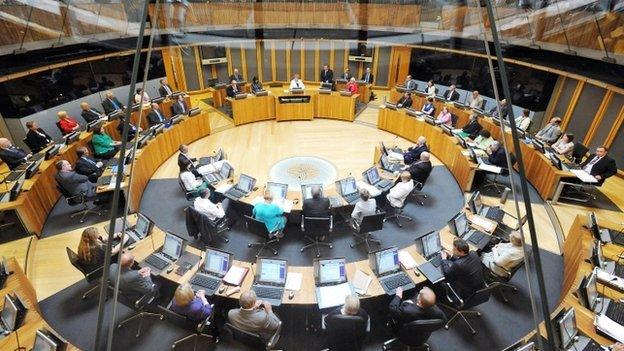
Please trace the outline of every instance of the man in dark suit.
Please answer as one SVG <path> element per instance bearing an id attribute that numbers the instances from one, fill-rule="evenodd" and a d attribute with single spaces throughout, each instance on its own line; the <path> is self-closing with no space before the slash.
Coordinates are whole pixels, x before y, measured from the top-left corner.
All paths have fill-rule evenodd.
<path id="1" fill-rule="evenodd" d="M 371 72 L 371 71 L 370 67 L 367 67 L 365 72 L 361 79 L 363 81 L 367 83 L 368 84 L 373 84 L 374 80 L 374 76 Z"/>
<path id="2" fill-rule="evenodd" d="M 309 217 L 329 217 L 330 213 L 330 202 L 328 198 L 321 196 L 321 190 L 319 186 L 314 186 L 311 191 L 312 198 L 304 200 L 302 207 L 303 215 Z"/>
<path id="3" fill-rule="evenodd" d="M 131 123 L 129 123 L 129 128 L 127 140 L 128 141 L 133 140 L 136 135 L 137 131 L 138 133 L 138 128 L 134 125 Z M 119 115 L 119 122 L 116 128 L 120 135 L 120 136 L 123 135 L 123 131 L 125 120 L 125 116 L 123 113 Z"/>
<path id="4" fill-rule="evenodd" d="M 489 147 L 486 151 L 488 154 L 488 163 L 502 168 L 507 168 L 507 160 L 505 150 L 499 141 L 494 141 Z"/>
<path id="5" fill-rule="evenodd" d="M 325 320 L 327 335 L 329 337 L 332 350 L 361 350 L 364 342 L 369 316 L 367 312 L 360 306 L 359 298 L 355 295 L 347 295 L 343 306 L 335 308 L 326 315 Z M 350 316 L 350 319 L 346 322 L 343 316 Z M 358 319 L 352 317 L 360 317 Z"/>
<path id="6" fill-rule="evenodd" d="M 406 90 L 416 90 L 417 88 L 417 82 L 413 79 L 411 75 L 407 75 L 404 85 Z"/>
<path id="7" fill-rule="evenodd" d="M 436 296 L 433 290 L 428 287 L 424 287 L 411 299 L 401 300 L 403 296 L 403 289 L 400 287 L 396 289 L 396 293 L 390 303 L 389 308 L 390 315 L 395 325 L 396 329 L 399 329 L 401 325 L 418 320 L 425 320 L 440 319 L 447 322 L 446 316 L 443 312 L 436 304 Z"/>
<path id="8" fill-rule="evenodd" d="M 597 180 L 599 185 L 602 185 L 605 180 L 610 177 L 617 173 L 617 169 L 615 160 L 607 155 L 608 151 L 606 147 L 601 146 L 596 149 L 595 154 L 590 155 L 581 166 L 583 170 L 593 176 Z"/>
<path id="9" fill-rule="evenodd" d="M 411 164 L 408 169 L 411 175 L 413 181 L 416 181 L 420 183 L 424 184 L 430 174 L 432 170 L 432 165 L 430 161 L 430 156 L 429 152 L 425 151 L 420 154 L 420 160 Z"/>
<path id="10" fill-rule="evenodd" d="M 37 153 L 46 147 L 54 142 L 52 138 L 42 129 L 38 125 L 35 121 L 29 121 L 25 124 L 28 129 L 25 142 L 33 153 Z"/>
<path id="11" fill-rule="evenodd" d="M 443 260 L 441 265 L 443 273 L 446 279 L 461 298 L 465 301 L 474 295 L 477 291 L 485 286 L 482 264 L 480 259 L 475 251 L 470 251 L 468 243 L 464 239 L 456 238 L 453 242 L 453 248 L 451 253 L 446 250 L 441 251 Z"/>
<path id="12" fill-rule="evenodd" d="M 320 81 L 323 83 L 333 83 L 333 72 L 326 63 L 323 67 L 323 70 L 321 70 L 320 75 Z"/>
<path id="13" fill-rule="evenodd" d="M 411 95 L 409 92 L 405 92 L 403 96 L 397 101 L 397 107 L 400 108 L 408 108 L 412 106 L 412 102 Z"/>
<path id="14" fill-rule="evenodd" d="M 7 164 L 9 170 L 13 170 L 25 162 L 30 155 L 20 148 L 17 147 L 12 144 L 9 139 L 5 138 L 0 138 L 0 159 Z"/>
<path id="15" fill-rule="evenodd" d="M 55 166 L 58 172 L 55 178 L 59 185 L 73 197 L 82 193 L 87 199 L 91 200 L 96 198 L 96 185 L 90 181 L 87 176 L 76 173 L 72 168 L 71 164 L 66 160 L 61 160 L 56 162 Z"/>
<path id="16" fill-rule="evenodd" d="M 423 136 L 419 136 L 416 143 L 414 147 L 409 147 L 403 155 L 403 160 L 406 165 L 408 165 L 416 161 L 420 160 L 420 156 L 422 152 L 429 151 L 428 147 L 426 143 L 426 138 Z"/>
<path id="17" fill-rule="evenodd" d="M 188 168 L 196 177 L 201 177 L 201 175 L 198 171 L 196 167 L 197 158 L 191 157 L 188 153 L 188 146 L 184 144 L 179 146 L 179 151 L 178 160 L 177 162 L 181 173 Z M 190 167 L 189 165 L 190 162 Z"/>
<path id="18" fill-rule="evenodd" d="M 235 96 L 241 92 L 237 85 L 237 81 L 235 80 L 231 80 L 231 84 L 226 88 L 226 95 L 231 98 L 235 98 Z"/>
<path id="19" fill-rule="evenodd" d="M 184 115 L 188 114 L 189 110 L 189 109 L 184 100 L 184 96 L 183 95 L 179 95 L 176 100 L 175 103 L 173 103 L 172 107 L 174 115 L 179 115 L 184 114 Z"/>
<path id="20" fill-rule="evenodd" d="M 159 105 L 156 103 L 151 103 L 152 109 L 149 113 L 148 116 L 148 123 L 150 127 L 162 123 L 166 122 L 166 117 L 160 109 Z"/>
<path id="21" fill-rule="evenodd" d="M 124 109 L 125 107 L 114 95 L 111 91 L 107 91 L 109 92 L 106 92 L 106 97 L 102 102 L 102 106 L 106 114 L 109 114 L 117 110 Z"/>
<path id="22" fill-rule="evenodd" d="M 242 75 L 240 74 L 238 69 L 236 68 L 235 67 L 231 76 L 230 74 L 229 80 L 232 81 L 240 82 L 244 81 L 244 79 Z"/>
<path id="23" fill-rule="evenodd" d="M 173 92 L 172 88 L 169 86 L 166 78 L 164 78 L 160 80 L 160 86 L 158 90 L 161 97 L 165 97 L 169 96 L 174 93 Z"/>
<path id="24" fill-rule="evenodd" d="M 450 101 L 455 101 L 459 99 L 460 95 L 456 90 L 456 86 L 455 85 L 451 85 L 448 90 L 444 93 L 443 97 L 447 100 Z"/>
<path id="25" fill-rule="evenodd" d="M 119 274 L 119 289 L 123 291 L 126 296 L 133 300 L 137 300 L 145 295 L 153 294 L 153 296 L 157 295 L 158 288 L 151 278 L 151 271 L 149 267 L 144 267 L 138 270 L 132 269 L 134 262 L 134 256 L 130 253 L 125 252 L 120 255 L 118 263 L 111 264 L 109 274 L 110 281 L 114 284 Z"/>
<path id="26" fill-rule="evenodd" d="M 75 168 L 75 172 L 82 175 L 87 176 L 92 183 L 97 183 L 98 178 L 102 175 L 103 171 L 103 163 L 92 158 L 90 155 L 89 149 L 85 147 L 78 147 L 76 151 L 78 158 L 76 162 Z"/>
<path id="27" fill-rule="evenodd" d="M 344 72 L 341 76 L 340 78 L 348 81 L 353 77 L 350 72 L 350 70 L 347 66 L 347 68 L 345 68 Z"/>
<path id="28" fill-rule="evenodd" d="M 102 113 L 94 108 L 91 107 L 89 103 L 85 102 L 80 103 L 81 109 L 81 116 L 87 123 L 91 123 L 92 122 L 100 119 L 103 115 Z"/>
<path id="29" fill-rule="evenodd" d="M 469 122 L 463 127 L 461 132 L 459 133 L 463 137 L 467 137 L 471 139 L 475 139 L 476 138 L 483 127 L 479 124 L 478 117 L 477 113 L 472 113 L 469 118 Z"/>

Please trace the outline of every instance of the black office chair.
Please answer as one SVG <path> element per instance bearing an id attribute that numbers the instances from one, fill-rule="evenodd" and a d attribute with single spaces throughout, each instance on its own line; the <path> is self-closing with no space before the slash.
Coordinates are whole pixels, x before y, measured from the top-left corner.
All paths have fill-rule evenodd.
<path id="1" fill-rule="evenodd" d="M 304 233 L 304 238 L 311 242 L 301 248 L 299 252 L 303 252 L 310 247 L 314 247 L 316 251 L 316 257 L 320 257 L 320 253 L 319 246 L 326 246 L 330 248 L 334 247 L 332 242 L 319 241 L 321 237 L 327 236 L 333 231 L 333 216 L 325 217 L 307 217 L 303 215 L 301 217 L 301 229 Z M 305 234 L 306 233 L 311 234 L 309 235 Z"/>
<path id="2" fill-rule="evenodd" d="M 281 230 L 271 233 L 269 232 L 264 223 L 248 215 L 244 215 L 246 226 L 248 231 L 263 239 L 263 241 L 255 242 L 248 243 L 248 247 L 260 246 L 260 250 L 256 253 L 255 257 L 259 257 L 262 252 L 266 249 L 272 251 L 274 255 L 279 254 L 277 250 L 270 245 L 278 242 L 282 235 Z"/>
<path id="3" fill-rule="evenodd" d="M 480 317 L 482 313 L 469 309 L 489 301 L 492 291 L 495 288 L 486 284 L 483 288 L 477 291 L 468 299 L 464 301 L 453 289 L 450 284 L 445 283 L 447 293 L 446 295 L 447 301 L 454 306 L 452 306 L 445 304 L 440 304 L 454 313 L 454 315 L 449 319 L 445 325 L 445 329 L 449 329 L 450 324 L 457 318 L 462 318 L 474 336 L 477 333 L 465 317 L 473 314 Z"/>
<path id="4" fill-rule="evenodd" d="M 499 182 L 501 177 L 510 177 L 511 175 L 510 170 L 505 167 L 501 167 L 501 173 L 491 173 L 495 176 L 490 180 L 486 175 L 484 182 L 481 186 L 482 190 L 490 187 L 494 188 L 497 194 L 501 194 L 503 190 L 507 187 L 510 182 L 504 184 Z M 513 153 L 509 153 L 510 162 L 513 168 L 517 161 L 516 157 Z"/>
<path id="5" fill-rule="evenodd" d="M 327 341 L 330 351 L 358 351 L 362 349 L 367 333 L 367 320 L 359 316 L 356 316 L 339 314 L 325 319 L 326 326 L 325 331 L 327 337 Z"/>
<path id="6" fill-rule="evenodd" d="M 192 206 L 190 206 L 185 209 L 185 219 L 188 235 L 196 238 L 200 237 L 205 244 L 210 244 L 216 235 L 225 242 L 229 242 L 229 238 L 222 233 L 231 230 L 227 216 L 214 221 L 209 218 L 207 214 L 198 211 Z"/>
<path id="7" fill-rule="evenodd" d="M 23 138 L 23 141 L 31 151 L 34 154 L 42 150 L 42 148 L 41 147 L 37 147 L 30 142 L 28 138 Z"/>
<path id="8" fill-rule="evenodd" d="M 119 288 L 118 300 L 123 304 L 133 309 L 136 313 L 130 317 L 118 323 L 117 328 L 119 329 L 128 323 L 137 319 L 139 320 L 138 328 L 135 336 L 137 339 L 140 335 L 144 317 L 150 317 L 157 318 L 161 320 L 164 320 L 164 315 L 145 311 L 152 303 L 155 298 L 155 293 L 149 293 L 142 296 L 135 300 L 128 296 L 131 296 L 120 289 Z M 152 288 L 155 289 L 156 285 L 152 285 Z"/>
<path id="9" fill-rule="evenodd" d="M 167 321 L 175 325 L 188 331 L 192 331 L 192 333 L 173 342 L 171 348 L 174 349 L 180 344 L 184 343 L 190 340 L 193 340 L 193 351 L 197 350 L 198 343 L 201 339 L 205 339 L 211 342 L 218 343 L 218 338 L 213 335 L 204 333 L 209 329 L 212 329 L 213 333 L 215 332 L 214 319 L 215 312 L 213 304 L 211 307 L 213 312 L 204 320 L 198 323 L 198 322 L 190 320 L 184 316 L 171 310 L 172 301 L 166 306 L 158 306 L 159 309 L 165 317 Z"/>
<path id="10" fill-rule="evenodd" d="M 409 351 L 413 347 L 426 350 L 430 350 L 430 346 L 426 343 L 432 333 L 437 330 L 445 326 L 445 322 L 440 319 L 432 319 L 430 320 L 417 320 L 401 325 L 395 338 L 385 341 L 383 345 L 383 350 L 389 350 L 397 341 L 407 346 Z"/>
<path id="11" fill-rule="evenodd" d="M 61 127 L 60 121 L 58 121 L 55 123 L 57 127 L 60 131 L 63 136 L 67 134 L 68 133 L 65 133 Z"/>
<path id="12" fill-rule="evenodd" d="M 178 177 L 178 182 L 180 187 L 184 193 L 187 201 L 192 201 L 199 196 L 199 192 L 196 190 L 195 189 L 190 191 L 186 189 L 186 188 L 180 177 Z"/>
<path id="13" fill-rule="evenodd" d="M 96 199 L 88 199 L 84 193 L 73 195 L 66 191 L 61 185 L 57 183 L 56 188 L 63 196 L 70 207 L 81 206 L 80 210 L 72 213 L 70 216 L 72 218 L 80 216 L 79 222 L 83 223 L 89 214 L 96 214 L 101 217 L 101 212 L 89 207 L 87 203 L 92 202 Z"/>
<path id="14" fill-rule="evenodd" d="M 574 145 L 572 153 L 572 161 L 577 164 L 578 164 L 582 163 L 583 159 L 589 151 L 589 148 L 588 148 L 584 145 L 582 143 L 576 142 Z"/>
<path id="15" fill-rule="evenodd" d="M 451 114 L 451 118 L 452 126 L 453 128 L 457 128 L 458 116 L 456 114 L 452 113 Z"/>
<path id="16" fill-rule="evenodd" d="M 509 302 L 509 301 L 505 293 L 504 289 L 510 289 L 514 293 L 518 291 L 518 288 L 512 284 L 509 283 L 515 274 L 524 264 L 524 260 L 519 264 L 508 271 L 499 266 L 500 270 L 505 272 L 507 274 L 504 276 L 500 276 L 496 274 L 491 270 L 486 267 L 487 271 L 486 279 L 490 287 L 491 287 L 500 293 L 505 303 Z"/>
<path id="17" fill-rule="evenodd" d="M 234 340 L 243 344 L 251 348 L 256 350 L 261 349 L 270 350 L 274 349 L 279 340 L 282 326 L 281 320 L 278 327 L 276 331 L 270 339 L 265 343 L 258 334 L 245 331 L 236 327 L 229 323 L 225 323 L 225 329 L 230 332 Z"/>
<path id="18" fill-rule="evenodd" d="M 355 232 L 353 234 L 356 238 L 354 242 L 350 244 L 351 249 L 352 248 L 361 244 L 366 244 L 367 248 L 367 252 L 371 252 L 370 242 L 376 242 L 380 247 L 381 241 L 377 239 L 372 236 L 372 232 L 382 230 L 385 219 L 386 213 L 382 211 L 378 211 L 378 212 L 372 215 L 364 216 L 359 224 L 355 220 L 353 223 L 353 228 Z"/>
<path id="19" fill-rule="evenodd" d="M 77 254 L 72 250 L 68 247 L 66 247 L 67 256 L 71 264 L 83 274 L 86 282 L 92 286 L 90 289 L 83 293 L 82 298 L 84 301 L 88 296 L 94 292 L 99 291 L 103 271 L 103 267 L 101 266 L 93 270 L 88 271 L 87 267 L 82 264 Z"/>
<path id="20" fill-rule="evenodd" d="M 412 218 L 404 214 L 403 213 L 405 205 L 406 207 L 407 202 L 407 198 L 406 198 L 400 207 L 395 207 L 388 201 L 388 205 L 393 209 L 393 213 L 385 217 L 384 221 L 391 219 L 395 219 L 398 226 L 402 229 L 403 225 L 401 222 L 401 218 L 403 218 L 409 221 L 410 221 L 414 220 Z"/>
<path id="21" fill-rule="evenodd" d="M 414 188 L 410 195 L 420 201 L 417 202 L 422 206 L 424 206 L 424 200 L 428 198 L 428 195 L 422 192 L 422 190 L 428 179 L 433 169 L 433 166 L 429 171 L 429 172 L 419 179 L 412 178 L 412 179 L 414 183 Z"/>

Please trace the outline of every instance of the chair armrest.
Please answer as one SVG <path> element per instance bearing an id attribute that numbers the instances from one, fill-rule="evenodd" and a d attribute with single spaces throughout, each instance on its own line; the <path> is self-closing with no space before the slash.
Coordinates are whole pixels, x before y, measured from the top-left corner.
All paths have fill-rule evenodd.
<path id="1" fill-rule="evenodd" d="M 301 218 L 301 230 L 304 231 L 305 231 L 305 223 L 304 216 L 302 213 Z"/>
<path id="2" fill-rule="evenodd" d="M 135 302 L 134 307 L 138 309 L 149 304 L 154 300 L 155 296 L 155 292 L 154 290 L 156 286 L 155 284 L 152 284 L 152 291 L 143 295 L 137 300 Z"/>
<path id="3" fill-rule="evenodd" d="M 267 344 L 267 348 L 270 349 L 274 347 L 278 342 L 280 337 L 282 326 L 282 322 L 280 321 L 277 329 L 273 336 L 270 339 Z"/>
<path id="4" fill-rule="evenodd" d="M 210 304 L 211 308 L 211 312 L 209 316 L 207 317 L 201 322 L 197 325 L 197 332 L 201 333 L 204 329 L 206 326 L 210 326 L 212 324 L 212 320 L 214 316 L 214 304 Z"/>
<path id="5" fill-rule="evenodd" d="M 85 201 L 85 194 L 84 192 L 80 192 L 79 194 L 73 196 L 67 197 L 66 198 L 67 201 L 73 201 L 77 199 L 79 199 L 80 200 L 76 202 L 81 202 L 81 203 Z"/>
<path id="6" fill-rule="evenodd" d="M 329 217 L 330 221 L 329 232 L 332 232 L 333 230 L 333 215 L 329 215 L 331 216 Z"/>
<path id="7" fill-rule="evenodd" d="M 448 282 L 443 283 L 445 284 L 446 288 L 447 288 L 446 293 L 447 300 L 453 304 L 457 303 L 460 307 L 461 306 L 465 303 L 464 302 L 460 296 L 459 296 Z"/>

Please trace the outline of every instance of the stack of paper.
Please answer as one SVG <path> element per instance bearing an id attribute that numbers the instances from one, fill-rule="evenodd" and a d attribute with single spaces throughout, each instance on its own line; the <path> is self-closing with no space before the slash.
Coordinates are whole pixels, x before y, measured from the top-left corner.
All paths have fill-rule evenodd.
<path id="1" fill-rule="evenodd" d="M 611 274 L 602 269 L 597 269 L 597 280 L 602 283 L 610 286 L 622 291 L 624 291 L 624 279 L 617 276 Z"/>
<path id="2" fill-rule="evenodd" d="M 357 294 L 362 295 L 366 294 L 369 287 L 372 281 L 372 278 L 367 274 L 360 270 L 357 270 L 355 274 L 354 278 L 352 282 L 354 290 Z"/>
<path id="3" fill-rule="evenodd" d="M 398 254 L 399 260 L 401 264 L 405 270 L 409 270 L 415 268 L 417 264 L 415 260 L 413 258 L 407 251 L 403 250 L 399 250 Z"/>
<path id="4" fill-rule="evenodd" d="M 494 165 L 490 165 L 483 162 L 479 162 L 478 168 L 479 170 L 483 170 L 491 173 L 500 174 L 502 168 Z"/>
<path id="5" fill-rule="evenodd" d="M 222 280 L 227 284 L 236 286 L 240 286 L 246 275 L 249 270 L 247 267 L 233 266 L 232 266 Z"/>
<path id="6" fill-rule="evenodd" d="M 215 188 L 215 191 L 220 193 L 224 193 L 228 191 L 233 185 L 234 184 L 224 183 L 222 184 L 221 184 Z"/>
<path id="7" fill-rule="evenodd" d="M 301 287 L 302 283 L 302 273 L 290 272 L 287 275 L 287 277 L 284 290 L 297 291 L 299 291 Z"/>
<path id="8" fill-rule="evenodd" d="M 572 172 L 577 178 L 586 183 L 596 183 L 599 181 L 593 176 L 581 169 L 573 169 L 569 171 Z"/>
<path id="9" fill-rule="evenodd" d="M 367 183 L 361 180 L 356 180 L 356 185 L 358 189 L 367 189 L 372 197 L 375 197 L 381 194 L 380 190 L 374 186 Z"/>
<path id="10" fill-rule="evenodd" d="M 352 294 L 352 290 L 349 283 L 344 283 L 342 284 L 329 286 L 325 286 L 317 288 L 317 301 L 320 309 L 334 307 L 344 305 L 345 297 Z"/>
<path id="11" fill-rule="evenodd" d="M 470 222 L 475 225 L 482 228 L 488 232 L 492 232 L 495 228 L 495 223 L 489 220 L 477 215 L 473 215 L 470 219 Z"/>

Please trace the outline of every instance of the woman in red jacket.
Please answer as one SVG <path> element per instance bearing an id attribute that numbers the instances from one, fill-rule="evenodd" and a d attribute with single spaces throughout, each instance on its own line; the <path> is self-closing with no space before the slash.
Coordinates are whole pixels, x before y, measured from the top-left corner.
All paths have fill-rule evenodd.
<path id="1" fill-rule="evenodd" d="M 352 77 L 348 83 L 346 85 L 346 90 L 351 92 L 353 94 L 357 94 L 358 92 L 358 86 L 354 77 Z"/>

